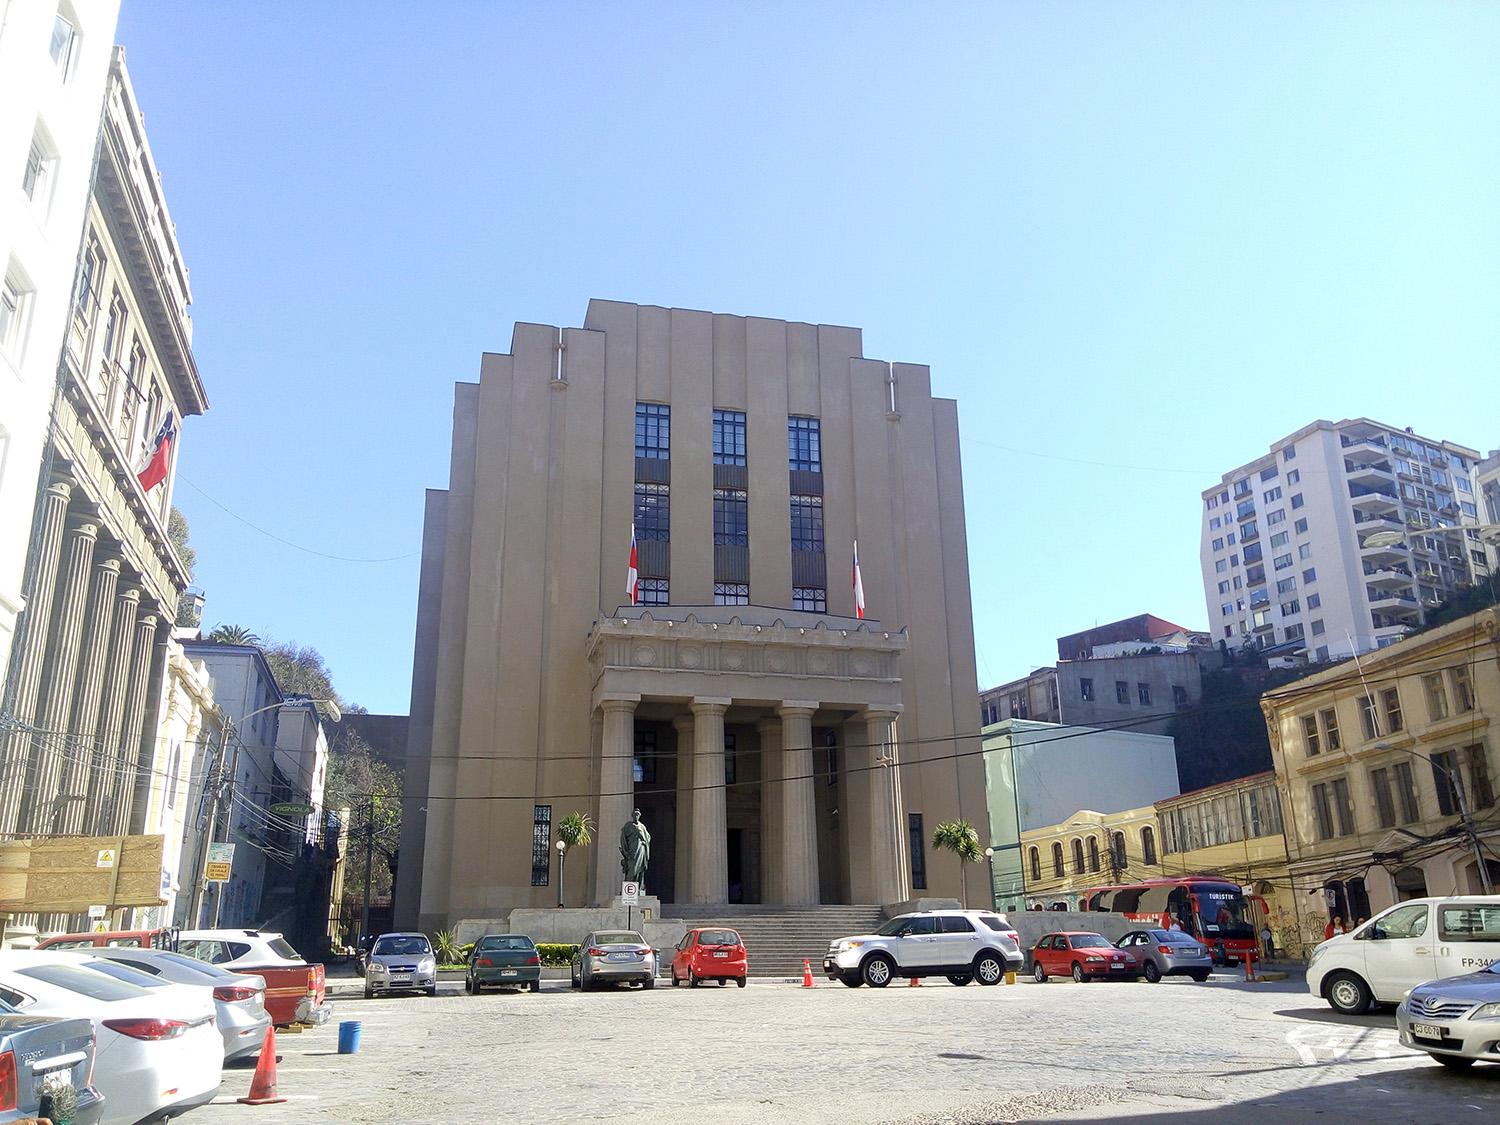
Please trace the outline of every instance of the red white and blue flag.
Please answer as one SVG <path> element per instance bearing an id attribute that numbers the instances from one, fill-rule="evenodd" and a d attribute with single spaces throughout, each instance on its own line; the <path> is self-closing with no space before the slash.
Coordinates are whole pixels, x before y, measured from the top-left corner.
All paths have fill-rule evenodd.
<path id="1" fill-rule="evenodd" d="M 852 574 L 852 581 L 856 613 L 857 619 L 863 619 L 865 608 L 865 600 L 858 555 L 857 540 L 854 540 Z"/>
<path id="2" fill-rule="evenodd" d="M 138 474 L 138 480 L 143 490 L 149 492 L 167 478 L 172 448 L 175 444 L 176 430 L 175 414 L 168 410 L 148 450 L 144 466 Z"/>
<path id="3" fill-rule="evenodd" d="M 631 538 L 626 586 L 626 592 L 632 605 L 638 604 L 638 556 L 635 527 L 632 522 L 631 529 Z"/>

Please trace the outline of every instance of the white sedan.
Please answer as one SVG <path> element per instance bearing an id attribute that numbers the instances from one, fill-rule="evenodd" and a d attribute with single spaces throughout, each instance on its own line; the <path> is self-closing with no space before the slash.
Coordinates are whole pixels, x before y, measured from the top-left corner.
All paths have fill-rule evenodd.
<path id="1" fill-rule="evenodd" d="M 223 1051 L 210 995 L 179 986 L 147 988 L 114 975 L 122 967 L 81 952 L 6 951 L 0 954 L 0 998 L 25 1014 L 86 1017 L 93 1021 L 97 1038 L 93 1084 L 106 1096 L 102 1125 L 131 1125 L 144 1119 L 178 1114 L 212 1100 L 221 1082 Z"/>

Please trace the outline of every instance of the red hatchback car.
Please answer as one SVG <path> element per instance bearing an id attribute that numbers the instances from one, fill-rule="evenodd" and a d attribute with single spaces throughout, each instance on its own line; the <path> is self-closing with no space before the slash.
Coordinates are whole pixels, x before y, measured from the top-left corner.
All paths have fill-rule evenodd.
<path id="1" fill-rule="evenodd" d="M 731 929 L 715 927 L 689 930 L 675 948 L 670 969 L 673 987 L 684 981 L 696 988 L 701 981 L 717 979 L 721 986 L 726 986 L 731 979 L 740 987 L 746 987 L 748 964 L 746 949 L 738 933 Z"/>
<path id="2" fill-rule="evenodd" d="M 1044 983 L 1049 976 L 1072 976 L 1073 980 L 1080 983 L 1093 979 L 1113 979 L 1134 980 L 1141 971 L 1131 957 L 1101 935 L 1088 932 L 1059 932 L 1043 936 L 1032 950 L 1035 980 Z"/>

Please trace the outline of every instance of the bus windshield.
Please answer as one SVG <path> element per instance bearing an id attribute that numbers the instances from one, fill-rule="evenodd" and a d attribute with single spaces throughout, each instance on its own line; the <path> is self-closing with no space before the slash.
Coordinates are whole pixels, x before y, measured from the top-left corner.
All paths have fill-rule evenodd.
<path id="1" fill-rule="evenodd" d="M 1211 886 L 1199 885 L 1192 888 L 1197 903 L 1198 915 L 1204 937 L 1209 941 L 1219 938 L 1254 938 L 1255 932 L 1250 905 L 1240 890 L 1226 886 Z"/>

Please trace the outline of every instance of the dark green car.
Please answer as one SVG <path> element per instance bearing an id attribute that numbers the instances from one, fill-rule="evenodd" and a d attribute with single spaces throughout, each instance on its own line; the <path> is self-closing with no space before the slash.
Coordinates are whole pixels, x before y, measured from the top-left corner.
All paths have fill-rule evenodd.
<path id="1" fill-rule="evenodd" d="M 487 986 L 525 986 L 532 992 L 540 992 L 541 965 L 538 950 L 531 939 L 523 935 L 499 934 L 484 936 L 476 942 L 466 969 L 466 991 L 472 994 L 477 993 Z"/>

